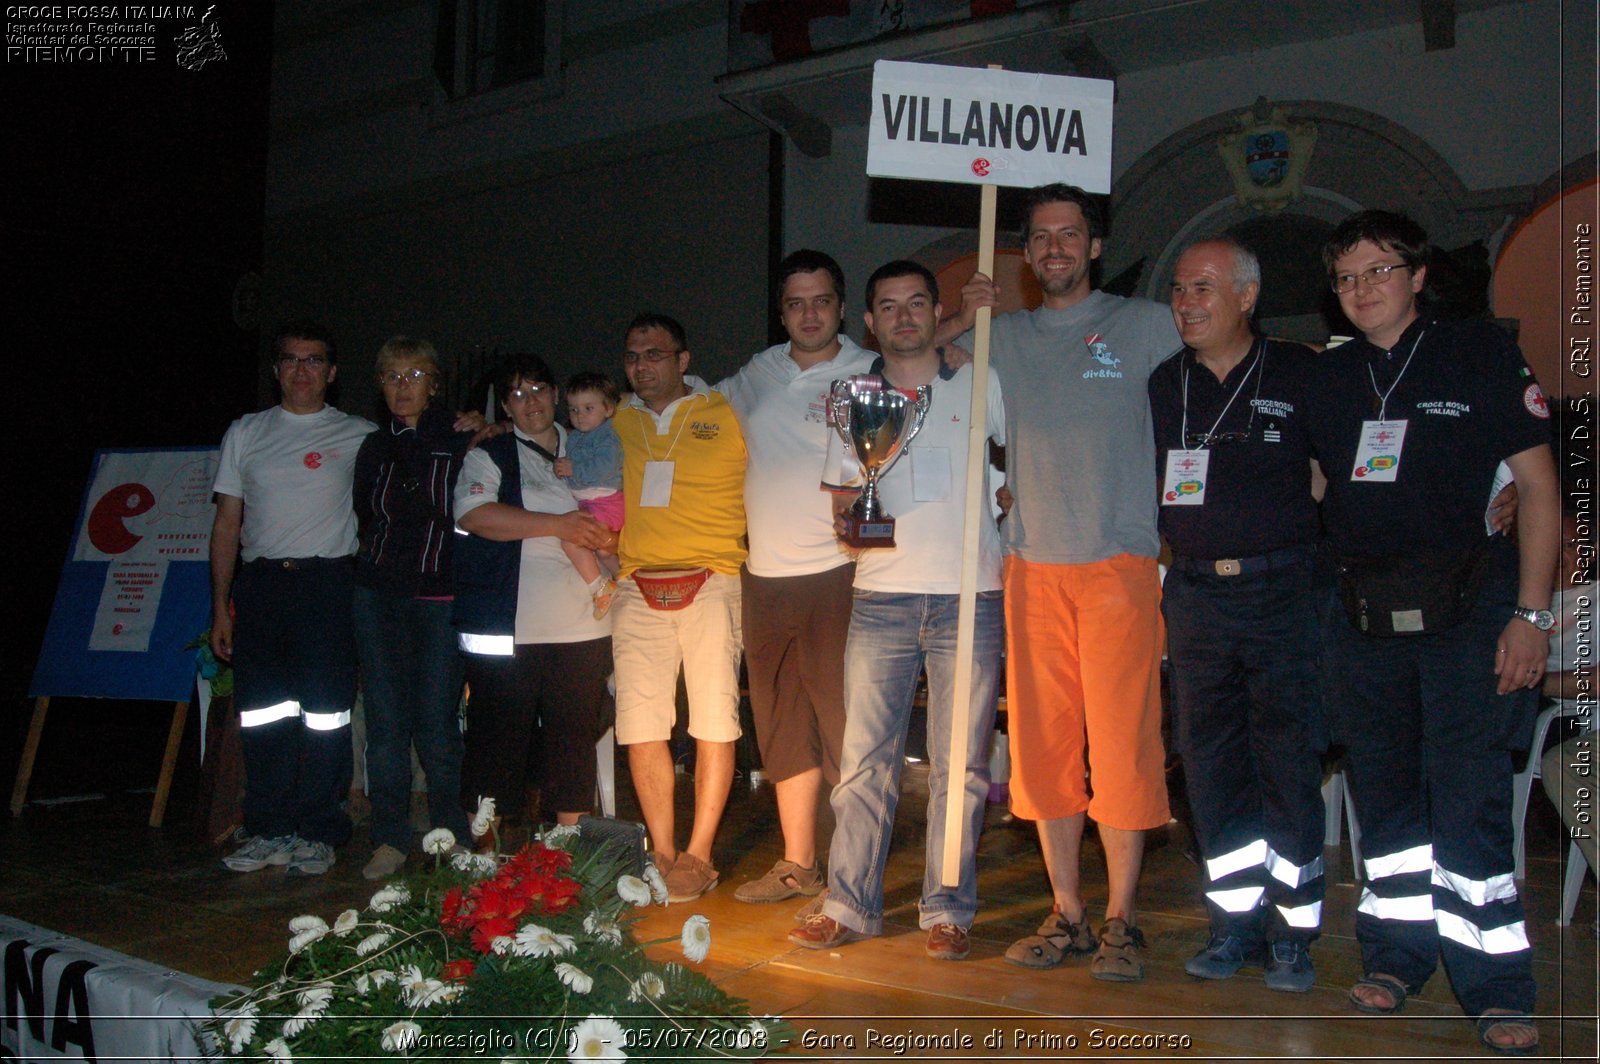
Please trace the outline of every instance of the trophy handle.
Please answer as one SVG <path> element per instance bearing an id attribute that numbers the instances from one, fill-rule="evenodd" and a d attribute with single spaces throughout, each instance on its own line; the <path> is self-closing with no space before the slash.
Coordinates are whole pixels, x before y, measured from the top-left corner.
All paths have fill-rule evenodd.
<path id="1" fill-rule="evenodd" d="M 917 396 L 914 402 L 911 425 L 901 444 L 901 450 L 905 451 L 922 427 L 931 404 L 931 386 L 924 385 L 917 388 Z"/>
<path id="2" fill-rule="evenodd" d="M 848 454 L 852 444 L 849 427 L 850 421 L 849 412 L 852 395 L 850 381 L 842 379 L 837 379 L 832 382 L 828 401 L 832 418 L 832 426 L 844 443 Z"/>

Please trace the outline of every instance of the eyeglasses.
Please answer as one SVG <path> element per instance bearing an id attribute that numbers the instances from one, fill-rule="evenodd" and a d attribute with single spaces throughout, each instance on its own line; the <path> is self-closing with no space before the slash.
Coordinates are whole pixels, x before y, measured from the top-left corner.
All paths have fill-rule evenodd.
<path id="1" fill-rule="evenodd" d="M 389 371 L 381 373 L 377 376 L 384 387 L 393 386 L 397 387 L 404 383 L 415 385 L 420 384 L 430 376 L 430 371 L 418 368 L 414 368 L 406 371 Z"/>
<path id="2" fill-rule="evenodd" d="M 552 390 L 552 386 L 543 384 L 532 384 L 510 390 L 506 396 L 506 401 L 519 403 L 526 402 L 541 397 Z"/>
<path id="3" fill-rule="evenodd" d="M 1398 269 L 1411 269 L 1404 264 L 1393 264 L 1369 268 L 1358 275 L 1342 274 L 1331 278 L 1331 288 L 1337 294 L 1345 294 L 1355 289 L 1358 279 L 1370 288 L 1380 286 L 1391 280 L 1391 271 Z"/>
<path id="4" fill-rule="evenodd" d="M 641 362 L 655 365 L 681 354 L 681 350 L 677 351 L 666 351 L 656 348 L 651 348 L 642 352 L 628 351 L 623 353 L 622 358 L 625 365 L 635 365 Z"/>
<path id="5" fill-rule="evenodd" d="M 319 369 L 329 364 L 329 359 L 323 355 L 314 355 L 302 357 L 283 355 L 276 360 L 278 366 L 286 370 L 292 369 L 298 366 L 303 366 L 311 370 Z"/>

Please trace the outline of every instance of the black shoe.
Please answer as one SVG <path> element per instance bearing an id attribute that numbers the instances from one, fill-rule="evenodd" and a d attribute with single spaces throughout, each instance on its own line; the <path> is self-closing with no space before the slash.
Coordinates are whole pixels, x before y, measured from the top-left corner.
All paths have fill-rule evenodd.
<path id="1" fill-rule="evenodd" d="M 1315 970 L 1306 944 L 1293 941 L 1279 941 L 1271 944 L 1266 965 L 1265 982 L 1268 988 L 1275 991 L 1294 993 L 1310 992 L 1315 982 Z"/>
<path id="2" fill-rule="evenodd" d="M 1237 936 L 1221 936 L 1213 934 L 1205 947 L 1186 962 L 1185 969 L 1189 975 L 1204 979 L 1217 980 L 1231 978 L 1246 961 L 1256 959 L 1259 947 L 1248 944 Z"/>

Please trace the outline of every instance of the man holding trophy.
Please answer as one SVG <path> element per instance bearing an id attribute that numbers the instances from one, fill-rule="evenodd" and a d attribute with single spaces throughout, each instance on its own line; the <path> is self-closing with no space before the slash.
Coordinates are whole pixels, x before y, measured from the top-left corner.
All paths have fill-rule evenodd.
<path id="1" fill-rule="evenodd" d="M 969 953 L 968 931 L 977 910 L 975 851 L 987 794 L 986 739 L 992 730 L 1003 633 L 999 536 L 988 505 L 983 505 L 967 761 L 956 781 L 965 791 L 963 851 L 957 888 L 940 884 L 946 794 L 952 774 L 948 764 L 964 517 L 972 368 L 948 368 L 933 340 L 940 312 L 936 279 L 920 264 L 900 259 L 877 269 L 867 284 L 865 320 L 883 348 L 868 374 L 834 382 L 831 409 L 838 437 L 831 439 L 823 486 L 836 492 L 837 528 L 847 545 L 860 549 L 845 662 L 846 721 L 839 782 L 831 796 L 836 825 L 829 856 L 828 896 L 821 910 L 789 934 L 791 942 L 821 950 L 882 931 L 884 867 L 890 843 L 907 731 L 919 676 L 925 665 L 928 675 L 929 816 L 919 924 L 928 931 L 927 952 L 934 959 L 961 960 Z M 987 435 L 1003 444 L 1004 416 L 999 383 L 990 373 Z"/>

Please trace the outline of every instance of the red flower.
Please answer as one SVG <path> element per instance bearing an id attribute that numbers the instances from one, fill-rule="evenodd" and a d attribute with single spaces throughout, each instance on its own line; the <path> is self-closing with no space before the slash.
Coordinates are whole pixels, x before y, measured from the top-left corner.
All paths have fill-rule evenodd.
<path id="1" fill-rule="evenodd" d="M 451 982 L 466 982 L 474 974 L 475 962 L 472 958 L 461 958 L 444 964 L 442 973 L 444 980 Z"/>
<path id="2" fill-rule="evenodd" d="M 543 908 L 546 913 L 554 915 L 565 911 L 578 903 L 578 898 L 581 888 L 577 881 L 564 878 L 552 880 L 547 886 L 543 900 Z"/>
<path id="3" fill-rule="evenodd" d="M 533 844 L 523 851 L 528 857 L 533 868 L 540 873 L 551 874 L 567 869 L 572 864 L 572 856 L 567 851 L 547 848 L 541 844 Z"/>
<path id="4" fill-rule="evenodd" d="M 460 912 L 463 901 L 463 892 L 460 887 L 452 887 L 446 893 L 443 899 L 440 923 L 446 931 L 453 932 L 460 930 L 461 920 Z"/>
<path id="5" fill-rule="evenodd" d="M 515 918 L 496 918 L 475 923 L 471 936 L 471 944 L 479 953 L 491 953 L 493 940 L 498 937 L 515 935 L 517 924 Z"/>
<path id="6" fill-rule="evenodd" d="M 528 906 L 528 899 L 525 893 L 513 885 L 492 881 L 482 885 L 482 890 L 474 889 L 477 894 L 476 903 L 472 914 L 475 919 L 515 918 L 525 912 Z"/>
<path id="7" fill-rule="evenodd" d="M 577 881 L 561 873 L 571 865 L 571 855 L 561 850 L 553 850 L 536 843 L 524 848 L 506 862 L 493 878 L 475 884 L 464 892 L 459 887 L 451 888 L 442 899 L 440 927 L 453 936 L 469 935 L 474 949 L 487 954 L 495 937 L 513 934 L 521 918 L 531 911 L 554 916 L 576 905 L 582 888 Z"/>

